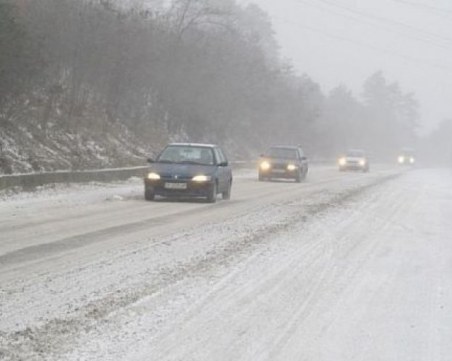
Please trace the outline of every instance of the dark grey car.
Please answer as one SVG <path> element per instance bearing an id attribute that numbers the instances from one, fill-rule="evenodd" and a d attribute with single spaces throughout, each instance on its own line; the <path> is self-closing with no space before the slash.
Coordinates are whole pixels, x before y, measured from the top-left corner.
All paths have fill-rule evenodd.
<path id="1" fill-rule="evenodd" d="M 306 178 L 308 171 L 308 160 L 300 146 L 272 146 L 262 155 L 259 162 L 258 177 L 259 181 L 275 179 L 293 179 L 297 182 L 300 182 Z"/>
<path id="2" fill-rule="evenodd" d="M 201 197 L 206 198 L 208 202 L 215 202 L 217 198 L 217 194 L 222 194 L 223 199 L 230 199 L 232 183 L 232 172 L 227 159 L 222 149 L 218 145 L 208 144 L 172 143 L 165 147 L 156 160 L 149 160 L 151 166 L 144 180 L 145 196 L 145 200 L 154 200 L 155 196 L 174 197 L 180 198 L 189 197 Z"/>

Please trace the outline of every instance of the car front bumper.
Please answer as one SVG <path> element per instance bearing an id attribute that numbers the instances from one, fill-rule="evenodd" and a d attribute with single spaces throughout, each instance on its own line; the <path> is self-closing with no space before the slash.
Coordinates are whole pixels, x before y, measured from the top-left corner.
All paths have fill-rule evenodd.
<path id="1" fill-rule="evenodd" d="M 155 196 L 174 197 L 207 197 L 212 190 L 214 186 L 214 181 L 203 182 L 185 181 L 166 180 L 164 179 L 158 180 L 154 180 L 144 179 L 145 190 L 152 192 Z"/>
<path id="2" fill-rule="evenodd" d="M 298 176 L 299 172 L 299 168 L 295 168 L 297 169 L 290 171 L 286 169 L 271 169 L 264 171 L 266 170 L 259 170 L 259 173 L 261 177 L 271 178 L 292 179 L 296 178 Z"/>
<path id="3" fill-rule="evenodd" d="M 365 170 L 368 168 L 368 164 L 364 164 L 364 165 L 357 163 L 348 163 L 344 165 L 339 165 L 339 169 L 342 170 Z"/>

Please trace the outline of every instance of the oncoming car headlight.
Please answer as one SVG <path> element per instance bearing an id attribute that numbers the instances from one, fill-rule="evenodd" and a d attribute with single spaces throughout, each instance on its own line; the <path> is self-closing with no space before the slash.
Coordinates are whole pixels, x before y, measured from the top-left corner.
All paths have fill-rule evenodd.
<path id="1" fill-rule="evenodd" d="M 260 163 L 260 168 L 265 171 L 270 169 L 271 166 L 269 162 L 268 161 L 264 161 Z"/>
<path id="2" fill-rule="evenodd" d="M 293 171 L 297 169 L 296 165 L 292 164 L 290 164 L 287 166 L 287 170 L 289 171 Z"/>
<path id="3" fill-rule="evenodd" d="M 158 180 L 160 179 L 160 175 L 154 172 L 152 172 L 148 174 L 147 178 L 150 180 Z"/>
<path id="4" fill-rule="evenodd" d="M 194 177 L 193 176 L 192 181 L 197 182 L 207 182 L 212 180 L 211 176 L 202 175 L 198 175 Z"/>
<path id="5" fill-rule="evenodd" d="M 361 159 L 360 161 L 359 159 L 359 165 L 361 166 L 365 166 L 366 164 L 366 160 L 365 159 Z"/>
<path id="6" fill-rule="evenodd" d="M 399 156 L 398 158 L 398 162 L 401 164 L 405 162 L 405 157 L 403 156 Z"/>
<path id="7" fill-rule="evenodd" d="M 412 156 L 409 161 L 410 161 L 410 164 L 414 164 L 415 162 L 415 160 Z"/>
<path id="8" fill-rule="evenodd" d="M 345 166 L 347 162 L 346 158 L 340 158 L 338 161 L 339 165 L 341 166 Z"/>

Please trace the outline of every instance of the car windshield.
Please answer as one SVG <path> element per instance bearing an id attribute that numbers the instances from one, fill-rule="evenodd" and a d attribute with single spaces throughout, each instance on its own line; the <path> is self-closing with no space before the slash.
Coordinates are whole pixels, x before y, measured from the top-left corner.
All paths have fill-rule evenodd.
<path id="1" fill-rule="evenodd" d="M 183 163 L 199 164 L 206 165 L 214 165 L 214 160 L 213 153 L 212 149 L 207 147 L 189 146 L 169 146 L 164 149 L 157 159 L 158 162 Z"/>
<path id="2" fill-rule="evenodd" d="M 346 156 L 349 157 L 364 157 L 364 152 L 360 150 L 348 150 Z"/>
<path id="3" fill-rule="evenodd" d="M 400 154 L 404 156 L 413 156 L 414 154 L 414 150 L 410 149 L 402 149 L 401 153 Z"/>
<path id="4" fill-rule="evenodd" d="M 292 148 L 270 148 L 267 154 L 270 157 L 276 158 L 295 159 L 297 158 L 297 150 Z"/>

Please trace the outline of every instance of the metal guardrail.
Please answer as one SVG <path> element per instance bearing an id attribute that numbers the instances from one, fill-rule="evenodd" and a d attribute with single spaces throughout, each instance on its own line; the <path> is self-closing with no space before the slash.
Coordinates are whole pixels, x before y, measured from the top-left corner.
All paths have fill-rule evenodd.
<path id="1" fill-rule="evenodd" d="M 49 184 L 58 183 L 72 183 L 95 182 L 106 182 L 126 180 L 134 176 L 143 177 L 148 167 L 142 166 L 144 167 L 123 168 L 115 169 L 108 169 L 81 171 L 63 171 L 36 173 L 11 175 L 6 175 L 0 176 L 0 190 L 4 190 L 9 188 L 18 187 L 26 190 Z"/>
<path id="2" fill-rule="evenodd" d="M 122 168 L 112 169 L 104 169 L 81 171 L 62 171 L 22 174 L 4 175 L 0 175 L 0 190 L 4 190 L 16 187 L 26 190 L 31 190 L 37 187 L 50 184 L 63 183 L 76 183 L 99 182 L 109 182 L 126 180 L 132 177 L 144 177 L 149 166 L 141 166 L 139 167 Z M 239 168 L 254 167 L 256 162 L 248 161 L 237 161 L 230 164 L 235 168 Z"/>

